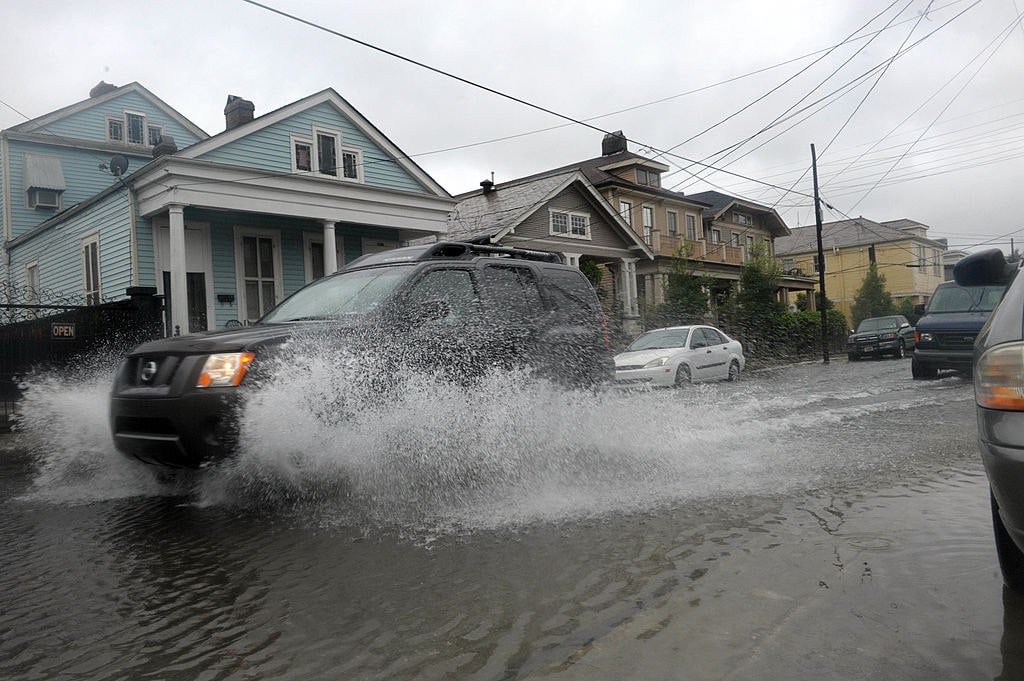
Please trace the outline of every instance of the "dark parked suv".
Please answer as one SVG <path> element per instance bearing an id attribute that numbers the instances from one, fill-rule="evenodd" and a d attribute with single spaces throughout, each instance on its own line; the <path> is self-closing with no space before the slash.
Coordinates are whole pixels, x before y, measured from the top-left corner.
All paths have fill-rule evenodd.
<path id="1" fill-rule="evenodd" d="M 847 352 L 849 361 L 856 361 L 864 357 L 878 357 L 889 355 L 898 358 L 904 358 L 906 350 L 914 347 L 914 329 L 903 315 L 889 315 L 891 316 L 876 317 L 862 320 L 856 330 L 847 338 Z"/>
<path id="2" fill-rule="evenodd" d="M 1005 584 L 1014 590 L 1024 592 L 1024 277 L 1020 276 L 1017 264 L 1008 264 L 1001 251 L 993 250 L 967 256 L 954 267 L 954 278 L 964 286 L 1007 286 L 1002 300 L 991 314 L 974 345 L 974 381 L 980 451 L 989 481 L 993 524 L 997 553 Z"/>
<path id="3" fill-rule="evenodd" d="M 116 448 L 143 461 L 167 466 L 197 468 L 222 459 L 237 447 L 238 423 L 236 412 L 246 392 L 257 387 L 273 360 L 287 359 L 288 343 L 311 335 L 368 359 L 383 393 L 400 370 L 412 368 L 440 374 L 454 381 L 470 381 L 493 368 L 528 368 L 540 376 L 575 387 L 592 387 L 612 382 L 614 365 L 599 301 L 587 278 L 576 268 L 564 265 L 556 254 L 518 249 L 450 242 L 402 248 L 362 257 L 336 273 L 301 288 L 252 326 L 149 342 L 132 350 L 117 372 L 110 402 L 110 421 Z"/>
<path id="4" fill-rule="evenodd" d="M 915 345 L 911 365 L 913 379 L 935 379 L 940 370 L 948 369 L 970 371 L 972 366 L 974 341 L 1003 294 L 1004 285 L 960 285 L 953 280 L 937 286 L 926 308 L 919 305 L 914 312 L 922 315 L 915 326 Z"/>

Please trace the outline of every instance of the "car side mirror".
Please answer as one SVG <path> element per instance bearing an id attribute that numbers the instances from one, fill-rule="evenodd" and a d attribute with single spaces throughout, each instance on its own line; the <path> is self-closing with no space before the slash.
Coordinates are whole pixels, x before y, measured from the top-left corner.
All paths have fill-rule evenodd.
<path id="1" fill-rule="evenodd" d="M 998 249 L 991 249 L 966 256 L 954 266 L 953 273 L 956 283 L 961 286 L 982 286 L 1005 285 L 1011 280 L 1017 267 L 1017 263 L 1008 263 L 1002 251 Z"/>
<path id="2" fill-rule="evenodd" d="M 899 324 L 899 328 L 902 329 L 908 328 L 912 325 L 906 322 Z"/>

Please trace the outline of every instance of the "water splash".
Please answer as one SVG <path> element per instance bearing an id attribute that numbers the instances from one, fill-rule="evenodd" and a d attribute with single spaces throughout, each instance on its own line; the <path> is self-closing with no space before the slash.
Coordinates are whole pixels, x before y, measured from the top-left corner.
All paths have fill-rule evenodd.
<path id="1" fill-rule="evenodd" d="M 688 389 L 630 393 L 569 391 L 520 371 L 493 371 L 468 386 L 440 376 L 390 368 L 387 386 L 376 380 L 389 357 L 355 357 L 328 346 L 307 345 L 290 354 L 248 399 L 241 417 L 242 448 L 236 459 L 197 475 L 168 478 L 115 452 L 107 426 L 107 395 L 113 369 L 102 364 L 67 379 L 42 374 L 29 379 L 17 429 L 30 437 L 38 466 L 31 496 L 70 504 L 135 495 L 188 495 L 193 503 L 280 514 L 322 525 L 352 524 L 416 532 L 449 531 L 591 517 L 610 512 L 640 512 L 662 505 L 703 498 L 775 493 L 815 484 L 823 476 L 854 465 L 876 465 L 876 458 L 856 457 L 816 437 L 823 423 L 843 425 L 897 410 L 911 411 L 940 400 L 938 391 L 916 393 L 896 402 L 883 399 L 896 385 L 846 388 L 829 376 L 812 385 L 749 377 L 736 384 L 696 385 Z"/>

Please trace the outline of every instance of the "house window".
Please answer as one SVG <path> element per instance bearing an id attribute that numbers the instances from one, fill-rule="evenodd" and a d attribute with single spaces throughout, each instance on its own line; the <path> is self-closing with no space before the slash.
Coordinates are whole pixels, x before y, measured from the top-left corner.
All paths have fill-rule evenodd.
<path id="1" fill-rule="evenodd" d="M 40 300 L 40 288 L 39 269 L 37 260 L 26 265 L 25 270 L 25 294 L 24 298 L 27 304 L 39 304 Z"/>
<path id="2" fill-rule="evenodd" d="M 124 121 L 120 118 L 107 118 L 107 140 L 113 142 L 124 142 Z"/>
<path id="3" fill-rule="evenodd" d="M 627 224 L 632 225 L 632 203 L 624 201 L 620 201 L 620 216 L 625 220 Z"/>
<path id="4" fill-rule="evenodd" d="M 654 218 L 654 212 L 652 207 L 645 207 L 642 208 L 642 214 L 644 237 L 645 242 L 649 245 L 651 244 L 652 238 Z"/>
<path id="5" fill-rule="evenodd" d="M 342 149 L 342 158 L 343 178 L 362 181 L 362 163 L 361 152 L 357 150 L 347 149 Z"/>
<path id="6" fill-rule="evenodd" d="M 147 127 L 148 143 L 151 146 L 155 146 L 161 143 L 163 135 L 163 128 L 159 126 L 151 125 Z"/>
<path id="7" fill-rule="evenodd" d="M 696 241 L 697 238 L 696 233 L 696 221 L 694 215 L 685 215 L 686 225 L 686 238 L 691 241 Z"/>
<path id="8" fill-rule="evenodd" d="M 338 136 L 331 133 L 318 132 L 316 135 L 317 153 L 317 171 L 322 174 L 333 176 L 338 176 Z"/>
<path id="9" fill-rule="evenodd" d="M 81 245 L 81 256 L 83 279 L 83 297 L 86 305 L 99 305 L 101 297 L 99 251 L 99 237 L 97 233 L 82 240 Z"/>
<path id="10" fill-rule="evenodd" d="M 722 237 L 721 230 L 717 229 L 712 229 L 712 244 L 718 244 L 722 243 Z"/>
<path id="11" fill-rule="evenodd" d="M 743 225 L 749 226 L 753 224 L 751 215 L 746 213 L 734 212 L 733 215 L 733 221 L 738 224 Z"/>
<path id="12" fill-rule="evenodd" d="M 667 229 L 668 235 L 674 237 L 678 236 L 678 217 L 676 212 L 672 211 L 667 211 Z"/>
<path id="13" fill-rule="evenodd" d="M 636 172 L 637 184 L 656 187 L 660 187 L 660 174 L 656 172 L 640 168 L 636 168 Z"/>
<path id="14" fill-rule="evenodd" d="M 752 251 L 754 244 L 754 237 L 750 235 L 749 234 L 746 238 L 746 245 L 748 252 Z"/>
<path id="15" fill-rule="evenodd" d="M 312 157 L 312 142 L 306 139 L 292 138 L 293 164 L 293 169 L 299 171 L 310 172 L 313 170 Z"/>
<path id="16" fill-rule="evenodd" d="M 145 115 L 127 112 L 125 113 L 127 141 L 129 144 L 142 145 L 147 144 L 146 133 L 147 128 Z"/>
<path id="17" fill-rule="evenodd" d="M 555 210 L 549 210 L 550 222 L 550 227 L 549 231 L 551 235 L 555 235 L 581 239 L 590 239 L 589 215 L 585 213 L 570 212 Z"/>
<path id="18" fill-rule="evenodd" d="M 734 247 L 739 247 L 740 239 L 740 235 L 737 233 L 731 233 L 731 245 Z"/>
<path id="19" fill-rule="evenodd" d="M 248 322 L 254 322 L 276 304 L 281 287 L 279 235 L 271 232 L 239 232 L 237 239 L 237 256 L 240 260 L 240 296 L 239 307 Z"/>

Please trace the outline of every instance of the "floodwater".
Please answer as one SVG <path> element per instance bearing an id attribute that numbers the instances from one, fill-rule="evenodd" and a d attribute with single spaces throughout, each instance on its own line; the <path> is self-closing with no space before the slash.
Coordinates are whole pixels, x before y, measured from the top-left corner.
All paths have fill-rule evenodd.
<path id="1" fill-rule="evenodd" d="M 231 466 L 168 478 L 113 453 L 104 417 L 108 375 L 33 379 L 19 432 L 0 441 L 0 679 L 58 679 L 1024 679 L 1024 601 L 1002 590 L 991 536 L 987 486 L 974 441 L 973 388 L 957 374 L 926 382 L 911 381 L 909 360 L 799 365 L 747 374 L 739 382 L 648 393 L 569 394 L 508 374 L 467 390 L 426 379 L 410 380 L 403 396 L 386 402 L 360 392 L 347 373 L 325 356 L 267 386 L 245 410 L 245 450 Z"/>

